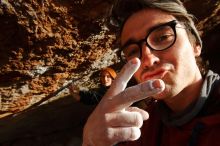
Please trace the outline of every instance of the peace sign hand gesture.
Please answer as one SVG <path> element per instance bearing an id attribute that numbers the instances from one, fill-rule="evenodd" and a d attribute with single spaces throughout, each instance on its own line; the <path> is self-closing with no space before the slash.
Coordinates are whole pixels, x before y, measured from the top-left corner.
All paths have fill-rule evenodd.
<path id="1" fill-rule="evenodd" d="M 136 107 L 130 107 L 133 103 L 146 98 L 155 94 L 159 93 L 164 90 L 165 86 L 164 82 L 159 79 L 149 80 L 135 86 L 130 87 L 125 89 L 128 82 L 136 71 L 137 71 L 140 66 L 140 61 L 138 58 L 134 58 L 127 63 L 122 69 L 107 92 L 89 118 L 84 128 L 83 137 L 83 146 L 111 146 L 119 142 L 126 141 L 132 141 L 137 139 L 141 136 L 140 128 L 142 125 L 144 120 L 147 120 L 149 116 L 147 112 L 143 110 Z"/>

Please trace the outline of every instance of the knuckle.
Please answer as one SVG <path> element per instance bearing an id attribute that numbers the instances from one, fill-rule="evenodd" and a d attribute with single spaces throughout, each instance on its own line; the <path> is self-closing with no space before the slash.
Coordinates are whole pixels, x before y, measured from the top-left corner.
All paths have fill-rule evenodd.
<path id="1" fill-rule="evenodd" d="M 120 139 L 119 136 L 119 134 L 112 128 L 107 128 L 106 136 L 105 143 L 106 144 L 113 145 L 111 144 L 116 143 L 121 140 L 118 139 Z"/>
<path id="2" fill-rule="evenodd" d="M 132 103 L 134 99 L 135 95 L 133 95 L 134 93 L 134 91 L 130 89 L 133 89 L 130 87 L 120 93 L 119 96 L 120 96 L 120 100 L 123 102 L 131 102 Z"/>
<path id="3" fill-rule="evenodd" d="M 140 137 L 141 133 L 139 128 L 135 127 L 131 127 L 130 130 L 130 140 L 136 140 Z"/>
<path id="4" fill-rule="evenodd" d="M 128 140 L 130 139 L 130 135 L 129 132 L 131 132 L 126 129 L 128 128 L 124 128 L 120 127 L 121 128 L 116 128 L 118 129 L 114 131 L 111 136 L 113 137 L 111 137 L 112 141 L 117 142 Z"/>
<path id="5" fill-rule="evenodd" d="M 111 128 L 107 128 L 106 133 L 107 140 L 108 139 L 110 140 L 113 139 L 115 134 L 114 133 L 113 129 Z"/>
<path id="6" fill-rule="evenodd" d="M 115 115 L 111 113 L 106 113 L 105 112 L 104 117 L 103 119 L 106 124 L 109 123 L 110 123 L 115 119 Z"/>
<path id="7" fill-rule="evenodd" d="M 134 115 L 134 123 L 136 127 L 140 128 L 143 124 L 143 119 L 140 113 L 136 112 Z"/>
<path id="8" fill-rule="evenodd" d="M 110 114 L 108 113 L 104 113 L 104 120 L 106 121 L 110 118 Z"/>
<path id="9" fill-rule="evenodd" d="M 117 128 L 117 130 L 115 130 L 112 128 L 108 128 L 106 134 L 107 132 L 106 138 L 106 142 L 111 143 L 116 143 L 122 141 L 127 141 L 132 140 L 130 141 L 136 140 L 140 137 L 141 133 L 139 128 L 135 127 L 130 127 L 128 128 Z"/>

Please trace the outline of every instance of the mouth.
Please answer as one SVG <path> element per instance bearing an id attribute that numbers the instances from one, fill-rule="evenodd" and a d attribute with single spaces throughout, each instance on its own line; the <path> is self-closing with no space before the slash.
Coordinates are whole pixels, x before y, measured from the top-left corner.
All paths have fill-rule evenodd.
<path id="1" fill-rule="evenodd" d="M 156 70 L 151 72 L 147 72 L 143 73 L 142 78 L 143 82 L 144 81 L 152 79 L 163 79 L 166 74 L 167 74 L 168 70 L 162 69 L 158 69 L 160 70 Z"/>

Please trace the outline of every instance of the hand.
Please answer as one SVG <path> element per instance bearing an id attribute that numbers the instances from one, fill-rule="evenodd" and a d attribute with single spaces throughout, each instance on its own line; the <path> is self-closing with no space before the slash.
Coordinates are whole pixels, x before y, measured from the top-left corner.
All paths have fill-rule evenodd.
<path id="1" fill-rule="evenodd" d="M 112 85 L 88 119 L 86 124 L 84 128 L 83 137 L 83 146 L 111 146 L 119 142 L 126 141 L 132 141 L 137 139 L 141 136 L 140 128 L 143 124 L 143 120 L 147 120 L 149 116 L 147 112 L 141 109 L 133 107 L 129 107 L 135 102 L 141 100 L 150 96 L 158 93 L 164 90 L 165 86 L 163 81 L 158 79 L 147 81 L 132 87 L 126 88 L 127 83 L 140 66 L 140 60 L 136 58 L 127 63 L 122 69 L 121 71 L 114 81 Z"/>

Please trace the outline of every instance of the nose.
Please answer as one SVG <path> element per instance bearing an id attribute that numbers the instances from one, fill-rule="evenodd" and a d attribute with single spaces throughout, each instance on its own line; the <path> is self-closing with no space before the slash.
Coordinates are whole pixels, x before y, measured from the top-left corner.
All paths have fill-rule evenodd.
<path id="1" fill-rule="evenodd" d="M 145 68 L 149 68 L 155 65 L 156 63 L 157 65 L 160 61 L 159 57 L 155 55 L 155 53 L 149 48 L 144 44 L 142 45 L 141 58 L 141 66 Z"/>

